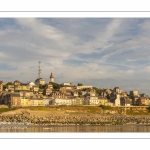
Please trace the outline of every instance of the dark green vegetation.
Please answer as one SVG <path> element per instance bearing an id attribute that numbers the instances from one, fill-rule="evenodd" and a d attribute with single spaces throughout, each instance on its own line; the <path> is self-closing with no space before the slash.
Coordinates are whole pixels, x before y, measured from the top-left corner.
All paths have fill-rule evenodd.
<path id="1" fill-rule="evenodd" d="M 104 110 L 112 110 L 112 107 L 110 106 L 100 105 L 100 107 Z"/>
<path id="2" fill-rule="evenodd" d="M 82 86 L 83 84 L 82 83 L 78 83 L 77 86 Z"/>
<path id="3" fill-rule="evenodd" d="M 0 113 L 4 112 L 13 111 L 11 110 L 16 110 L 18 108 L 0 108 Z"/>
<path id="4" fill-rule="evenodd" d="M 61 88 L 59 87 L 63 87 L 63 85 L 53 82 L 50 83 L 53 85 L 53 90 L 57 90 Z"/>

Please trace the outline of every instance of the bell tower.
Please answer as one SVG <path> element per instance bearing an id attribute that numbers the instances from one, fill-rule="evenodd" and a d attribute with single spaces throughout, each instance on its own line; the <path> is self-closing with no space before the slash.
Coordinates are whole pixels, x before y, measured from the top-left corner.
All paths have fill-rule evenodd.
<path id="1" fill-rule="evenodd" d="M 54 82 L 54 77 L 52 73 L 50 75 L 50 82 Z"/>

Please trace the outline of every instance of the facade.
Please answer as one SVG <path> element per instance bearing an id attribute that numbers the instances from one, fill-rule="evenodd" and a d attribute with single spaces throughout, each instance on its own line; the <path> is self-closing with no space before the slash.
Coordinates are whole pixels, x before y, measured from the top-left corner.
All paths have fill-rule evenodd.
<path id="1" fill-rule="evenodd" d="M 77 91 L 75 91 L 71 94 L 74 96 L 78 97 L 79 95 Z"/>
<path id="2" fill-rule="evenodd" d="M 35 87 L 35 83 L 33 82 L 29 82 L 27 85 L 27 87 L 31 89 L 34 85 Z"/>
<path id="3" fill-rule="evenodd" d="M 53 89 L 53 85 L 51 83 L 47 83 L 49 84 L 46 84 L 46 86 L 44 90 L 43 91 L 43 95 L 50 95 L 52 93 Z"/>
<path id="4" fill-rule="evenodd" d="M 132 100 L 126 97 L 121 97 L 120 100 L 120 105 L 123 106 L 131 106 L 131 104 Z"/>
<path id="5" fill-rule="evenodd" d="M 133 96 L 138 96 L 138 91 L 134 90 L 135 91 L 130 91 L 130 95 Z"/>
<path id="6" fill-rule="evenodd" d="M 0 104 L 3 105 L 7 105 L 7 95 L 11 92 L 6 91 L 2 91 L 4 92 L 0 93 Z"/>
<path id="7" fill-rule="evenodd" d="M 45 98 L 44 97 L 43 102 L 45 106 L 49 106 L 50 104 L 51 99 L 47 98 Z"/>
<path id="8" fill-rule="evenodd" d="M 106 105 L 108 103 L 108 99 L 106 98 L 102 97 L 97 100 L 99 100 L 99 104 L 102 105 Z"/>
<path id="9" fill-rule="evenodd" d="M 93 86 L 85 85 L 81 85 L 83 86 L 76 86 L 76 89 L 82 89 L 93 88 Z"/>
<path id="10" fill-rule="evenodd" d="M 136 100 L 135 105 L 141 106 L 139 105 L 149 105 L 149 99 L 148 99 L 144 97 L 140 97 Z"/>
<path id="11" fill-rule="evenodd" d="M 28 86 L 28 84 L 21 84 L 20 86 L 20 90 L 28 90 L 29 92 L 30 88 Z"/>
<path id="12" fill-rule="evenodd" d="M 39 91 L 39 87 L 37 86 L 33 86 L 32 89 L 32 91 L 37 92 Z"/>
<path id="13" fill-rule="evenodd" d="M 83 105 L 83 99 L 78 97 L 71 97 L 69 98 L 55 98 L 50 101 L 50 105 Z"/>
<path id="14" fill-rule="evenodd" d="M 114 104 L 114 106 L 120 106 L 120 94 L 116 92 L 112 92 L 110 95 L 110 102 Z"/>
<path id="15" fill-rule="evenodd" d="M 71 104 L 75 101 L 74 100 L 62 98 L 54 98 L 53 100 L 52 98 L 51 105 L 73 105 Z"/>
<path id="16" fill-rule="evenodd" d="M 29 99 L 31 100 L 31 106 L 44 106 L 44 103 L 43 98 L 33 98 Z"/>
<path id="17" fill-rule="evenodd" d="M 117 93 L 121 93 L 121 91 L 119 87 L 116 87 L 112 90 Z"/>
<path id="18" fill-rule="evenodd" d="M 8 91 L 12 91 L 13 93 L 14 89 L 14 85 L 13 82 L 9 82 L 6 84 L 6 89 L 7 87 Z"/>
<path id="19" fill-rule="evenodd" d="M 91 96 L 96 96 L 96 92 L 93 88 L 92 91 L 91 89 L 89 93 L 90 95 Z"/>
<path id="20" fill-rule="evenodd" d="M 21 103 L 20 94 L 18 93 L 9 93 L 8 95 L 7 93 L 6 101 L 6 105 L 10 107 L 21 107 Z"/>
<path id="21" fill-rule="evenodd" d="M 60 87 L 59 92 L 64 93 L 66 93 L 66 87 Z"/>
<path id="22" fill-rule="evenodd" d="M 66 82 L 61 84 L 64 86 L 75 86 L 73 85 L 75 84 Z"/>
<path id="23" fill-rule="evenodd" d="M 0 80 L 0 92 L 4 91 L 3 90 L 3 81 Z"/>
<path id="24" fill-rule="evenodd" d="M 24 97 L 29 98 L 32 96 L 33 96 L 33 91 L 20 91 L 19 94 L 20 92 L 20 97 Z"/>
<path id="25" fill-rule="evenodd" d="M 24 107 L 31 106 L 31 100 L 28 98 L 20 98 L 21 100 L 21 106 Z"/>
<path id="26" fill-rule="evenodd" d="M 17 80 L 16 79 L 13 83 L 14 87 L 14 91 L 19 90 L 20 90 L 21 82 Z"/>
<path id="27" fill-rule="evenodd" d="M 132 98 L 132 105 L 136 105 L 140 102 L 137 102 L 139 98 L 139 96 L 137 95 L 133 95 Z"/>
<path id="28" fill-rule="evenodd" d="M 45 80 L 42 78 L 37 79 L 35 81 L 35 85 L 37 86 L 41 85 L 45 85 Z"/>
<path id="29" fill-rule="evenodd" d="M 54 98 L 60 98 L 64 99 L 67 98 L 66 94 L 57 92 L 53 92 L 52 94 L 51 92 L 51 97 Z"/>
<path id="30" fill-rule="evenodd" d="M 84 105 L 100 105 L 100 101 L 97 96 L 86 96 L 84 100 Z"/>

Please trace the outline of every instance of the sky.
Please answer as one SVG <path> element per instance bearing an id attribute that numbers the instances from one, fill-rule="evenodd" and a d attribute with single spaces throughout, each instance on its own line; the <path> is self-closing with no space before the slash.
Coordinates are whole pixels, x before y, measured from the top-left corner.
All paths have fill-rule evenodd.
<path id="1" fill-rule="evenodd" d="M 55 83 L 60 83 L 69 82 L 74 84 L 81 83 L 85 85 L 91 85 L 100 88 L 110 88 L 112 89 L 117 86 L 122 90 L 128 92 L 132 90 L 137 90 L 141 93 L 145 93 L 150 95 L 150 43 L 150 18 L 0 18 L 0 80 L 4 81 L 4 83 L 11 82 L 18 80 L 23 83 L 34 81 L 38 78 L 38 62 L 41 61 L 41 77 L 45 79 L 46 83 L 50 81 L 50 73 L 52 72 L 55 78 Z"/>

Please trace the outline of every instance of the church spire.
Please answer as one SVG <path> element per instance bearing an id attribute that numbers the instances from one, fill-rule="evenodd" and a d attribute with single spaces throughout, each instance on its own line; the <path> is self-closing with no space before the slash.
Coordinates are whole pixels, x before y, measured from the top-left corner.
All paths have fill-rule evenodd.
<path id="1" fill-rule="evenodd" d="M 50 75 L 50 82 L 54 82 L 54 77 L 52 73 Z"/>

